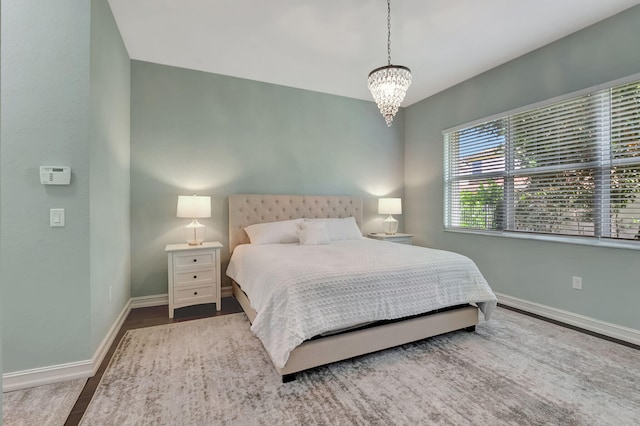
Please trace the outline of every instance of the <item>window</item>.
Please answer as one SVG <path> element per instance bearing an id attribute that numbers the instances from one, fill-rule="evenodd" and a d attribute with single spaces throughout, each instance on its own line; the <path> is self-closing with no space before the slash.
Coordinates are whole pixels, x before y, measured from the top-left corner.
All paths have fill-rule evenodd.
<path id="1" fill-rule="evenodd" d="M 593 92 L 516 112 L 476 124 L 466 125 L 444 132 L 445 229 L 503 233 L 509 232 L 588 237 L 601 239 L 640 240 L 640 80 Z"/>

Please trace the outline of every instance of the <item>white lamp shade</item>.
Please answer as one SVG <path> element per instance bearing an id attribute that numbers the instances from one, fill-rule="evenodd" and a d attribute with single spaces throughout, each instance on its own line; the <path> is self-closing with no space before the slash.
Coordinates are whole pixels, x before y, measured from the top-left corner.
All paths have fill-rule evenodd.
<path id="1" fill-rule="evenodd" d="M 402 209 L 401 198 L 380 198 L 378 202 L 378 214 L 402 214 Z"/>
<path id="2" fill-rule="evenodd" d="M 199 196 L 193 195 L 191 196 L 179 196 L 177 206 L 177 217 L 182 218 L 211 218 L 211 196 Z"/>

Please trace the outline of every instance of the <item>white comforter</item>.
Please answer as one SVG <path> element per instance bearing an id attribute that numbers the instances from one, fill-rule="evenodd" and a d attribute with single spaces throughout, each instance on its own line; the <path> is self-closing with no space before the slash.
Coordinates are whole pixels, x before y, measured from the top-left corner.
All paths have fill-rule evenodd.
<path id="1" fill-rule="evenodd" d="M 328 245 L 275 244 L 255 245 L 247 244 L 236 247 L 229 264 L 227 275 L 241 285 L 257 314 L 250 330 L 258 336 L 278 367 L 284 367 L 291 351 L 304 341 L 322 333 L 371 321 L 402 318 L 458 304 L 476 303 L 488 320 L 496 304 L 496 297 L 474 263 L 467 257 L 450 252 L 363 238 L 359 240 L 335 241 Z"/>

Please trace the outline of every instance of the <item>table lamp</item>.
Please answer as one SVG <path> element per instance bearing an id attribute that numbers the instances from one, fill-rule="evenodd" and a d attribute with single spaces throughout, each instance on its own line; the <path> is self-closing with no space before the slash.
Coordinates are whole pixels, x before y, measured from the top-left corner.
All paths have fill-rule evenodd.
<path id="1" fill-rule="evenodd" d="M 177 218 L 191 218 L 192 222 L 184 227 L 188 245 L 200 245 L 204 242 L 206 230 L 205 226 L 198 222 L 198 218 L 211 218 L 211 196 L 198 196 L 195 194 L 191 196 L 179 196 L 177 206 Z"/>
<path id="2" fill-rule="evenodd" d="M 378 202 L 378 214 L 386 214 L 390 215 L 383 221 L 383 227 L 385 234 L 390 235 L 396 234 L 398 227 L 398 221 L 394 218 L 393 218 L 392 214 L 402 214 L 401 198 L 380 198 Z"/>

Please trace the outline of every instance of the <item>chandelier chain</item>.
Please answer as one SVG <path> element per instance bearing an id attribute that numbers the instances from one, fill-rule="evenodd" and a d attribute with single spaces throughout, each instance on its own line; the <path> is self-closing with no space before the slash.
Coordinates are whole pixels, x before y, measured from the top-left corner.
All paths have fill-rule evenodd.
<path id="1" fill-rule="evenodd" d="M 387 0 L 388 12 L 387 24 L 388 30 L 388 65 L 391 65 L 391 12 L 390 1 L 392 0 Z"/>
<path id="2" fill-rule="evenodd" d="M 397 112 L 405 96 L 412 79 L 411 72 L 408 67 L 391 64 L 391 0 L 387 0 L 387 25 L 388 35 L 387 42 L 388 64 L 385 66 L 377 68 L 370 72 L 368 78 L 368 87 L 376 103 L 386 122 L 387 126 L 391 126 L 393 119 Z"/>

